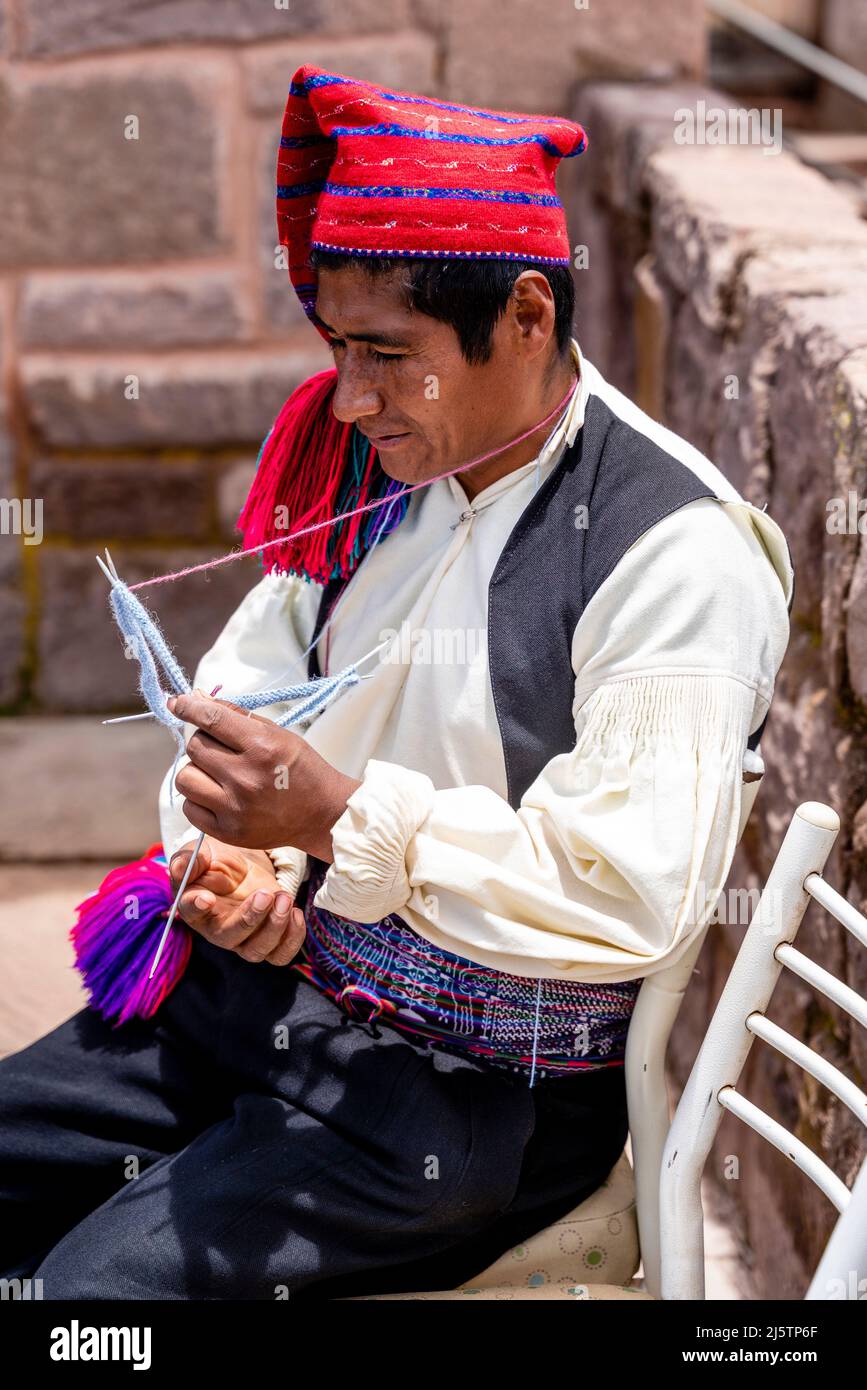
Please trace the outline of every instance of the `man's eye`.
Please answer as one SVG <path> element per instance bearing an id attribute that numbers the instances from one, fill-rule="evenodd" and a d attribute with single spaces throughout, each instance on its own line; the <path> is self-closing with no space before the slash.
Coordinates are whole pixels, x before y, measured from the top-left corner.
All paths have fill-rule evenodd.
<path id="1" fill-rule="evenodd" d="M 403 356 L 403 354 L 395 353 L 382 352 L 371 346 L 369 350 L 372 357 L 380 361 L 390 361 Z M 333 352 L 342 349 L 346 346 L 345 341 L 337 338 L 329 338 L 328 345 Z"/>

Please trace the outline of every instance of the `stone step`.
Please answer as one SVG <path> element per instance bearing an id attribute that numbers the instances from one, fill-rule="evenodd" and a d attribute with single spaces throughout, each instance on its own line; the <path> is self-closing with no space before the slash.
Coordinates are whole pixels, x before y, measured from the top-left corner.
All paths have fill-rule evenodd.
<path id="1" fill-rule="evenodd" d="M 157 804 L 159 785 L 174 756 L 174 745 L 166 730 L 149 720 L 105 727 L 96 716 L 0 719 L 0 760 L 4 790 L 0 803 L 0 861 L 57 863 L 85 859 L 121 862 L 138 857 L 160 837 Z"/>

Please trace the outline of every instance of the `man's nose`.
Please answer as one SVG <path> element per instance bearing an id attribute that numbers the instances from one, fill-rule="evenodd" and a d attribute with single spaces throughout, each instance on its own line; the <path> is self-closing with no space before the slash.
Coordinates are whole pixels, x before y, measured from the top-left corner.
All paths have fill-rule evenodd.
<path id="1" fill-rule="evenodd" d="M 337 366 L 338 378 L 332 402 L 332 409 L 338 419 L 346 423 L 354 423 L 363 417 L 380 414 L 383 408 L 383 398 L 371 380 L 369 370 L 358 357 L 353 356 L 351 349 L 345 349 L 343 359 Z"/>

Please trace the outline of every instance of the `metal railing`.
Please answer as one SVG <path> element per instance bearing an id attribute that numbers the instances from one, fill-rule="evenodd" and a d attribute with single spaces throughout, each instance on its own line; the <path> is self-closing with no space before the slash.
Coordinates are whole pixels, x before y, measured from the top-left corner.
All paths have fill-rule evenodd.
<path id="1" fill-rule="evenodd" d="M 867 75 L 782 25 L 757 12 L 739 0 L 705 0 L 706 8 L 718 18 L 821 78 L 867 106 Z"/>

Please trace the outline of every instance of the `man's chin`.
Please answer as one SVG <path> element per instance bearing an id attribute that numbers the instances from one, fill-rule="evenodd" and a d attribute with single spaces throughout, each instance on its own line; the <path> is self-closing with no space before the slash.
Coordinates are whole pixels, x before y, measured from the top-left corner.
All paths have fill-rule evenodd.
<path id="1" fill-rule="evenodd" d="M 420 440 L 415 435 L 409 435 L 405 441 L 376 451 L 381 468 L 386 475 L 394 480 L 408 485 L 424 481 L 437 475 L 429 472 L 429 459 Z"/>

